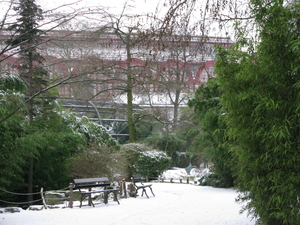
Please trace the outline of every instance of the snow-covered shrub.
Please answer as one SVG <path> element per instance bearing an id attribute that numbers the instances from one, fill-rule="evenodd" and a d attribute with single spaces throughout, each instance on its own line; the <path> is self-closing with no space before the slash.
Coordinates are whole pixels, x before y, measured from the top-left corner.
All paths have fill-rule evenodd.
<path id="1" fill-rule="evenodd" d="M 138 159 L 136 167 L 139 174 L 150 177 L 156 177 L 164 171 L 168 169 L 170 166 L 171 162 L 171 158 L 167 156 L 166 152 L 155 150 L 148 150 L 150 151 L 141 152 L 139 159 Z"/>
<path id="2" fill-rule="evenodd" d="M 149 147 L 143 144 L 137 143 L 128 143 L 130 144 L 125 144 L 121 146 L 121 152 L 123 156 L 126 161 L 127 166 L 127 170 L 126 172 L 128 176 L 129 177 L 135 174 L 137 174 L 136 165 L 136 164 L 141 153 L 141 152 L 145 151 L 150 150 Z"/>
<path id="3" fill-rule="evenodd" d="M 153 177 L 157 177 L 160 173 L 169 168 L 171 162 L 171 158 L 167 156 L 166 152 L 155 150 L 144 144 L 136 143 L 126 144 L 121 146 L 123 156 L 126 158 L 127 162 L 128 171 L 128 175 L 131 176 L 135 174 L 140 174 L 144 176 Z"/>
<path id="4" fill-rule="evenodd" d="M 81 117 L 77 117 L 74 113 L 63 112 L 64 119 L 64 123 L 75 133 L 76 133 L 84 138 L 85 138 L 87 143 L 95 143 L 100 146 L 117 146 L 118 142 L 110 135 L 106 128 L 101 125 L 97 123 L 92 122 L 89 118 L 85 116 Z"/>
<path id="5" fill-rule="evenodd" d="M 227 188 L 232 186 L 226 179 L 222 179 L 222 177 L 221 177 L 216 174 L 210 172 L 206 172 L 198 181 L 199 181 L 199 185 L 204 186 L 210 186 L 220 188 Z"/>
<path id="6" fill-rule="evenodd" d="M 119 149 L 119 145 L 117 141 L 110 135 L 106 128 L 99 124 L 91 122 L 89 118 L 84 116 L 79 118 L 73 113 L 63 112 L 64 122 L 67 126 L 73 133 L 78 135 L 79 139 L 82 139 L 83 141 L 79 147 L 78 145 L 78 150 L 69 163 L 69 167 L 70 171 L 72 177 L 94 177 L 105 176 L 112 177 L 115 173 L 119 172 L 118 165 L 122 165 L 121 161 L 118 157 L 117 150 Z"/>

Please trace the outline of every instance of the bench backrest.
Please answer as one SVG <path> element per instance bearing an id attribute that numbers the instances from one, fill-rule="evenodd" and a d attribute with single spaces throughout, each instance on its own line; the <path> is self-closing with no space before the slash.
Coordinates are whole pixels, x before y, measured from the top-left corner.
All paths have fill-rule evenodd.
<path id="1" fill-rule="evenodd" d="M 132 182 L 134 183 L 139 182 L 141 183 L 146 180 L 145 179 L 142 175 L 133 175 L 132 178 Z"/>
<path id="2" fill-rule="evenodd" d="M 108 178 L 106 177 L 102 177 L 98 178 L 88 178 L 78 179 L 74 179 L 75 189 L 85 188 L 100 187 L 105 187 L 110 186 L 110 182 Z"/>

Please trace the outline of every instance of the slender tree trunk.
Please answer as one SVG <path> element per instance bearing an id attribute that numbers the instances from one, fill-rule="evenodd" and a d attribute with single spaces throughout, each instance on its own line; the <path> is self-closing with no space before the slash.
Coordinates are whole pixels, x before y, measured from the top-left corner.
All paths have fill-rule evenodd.
<path id="1" fill-rule="evenodd" d="M 28 73 L 25 73 L 26 75 L 29 87 L 29 96 L 32 96 L 34 93 L 34 89 L 35 85 L 33 83 L 33 58 L 32 53 L 29 53 L 28 63 L 29 67 L 29 69 Z M 33 193 L 33 163 L 34 160 L 32 155 L 30 154 L 29 162 L 28 179 L 28 194 L 29 194 L 27 198 L 28 202 L 32 202 L 33 200 L 33 195 L 32 195 L 29 193 Z M 34 119 L 34 111 L 33 113 L 34 108 L 34 104 L 33 100 L 30 100 L 28 103 L 28 112 L 29 120 L 30 124 L 32 124 Z"/>
<path id="2" fill-rule="evenodd" d="M 129 138 L 129 142 L 131 143 L 135 142 L 135 126 L 134 122 L 133 105 L 133 81 L 132 77 L 131 60 L 131 53 L 130 49 L 131 47 L 130 42 L 131 44 L 130 37 L 131 33 L 127 34 L 127 41 L 126 45 L 127 57 L 127 99 L 127 108 L 128 106 L 127 113 L 128 120 Z"/>
<path id="3" fill-rule="evenodd" d="M 29 162 L 28 180 L 28 193 L 33 193 L 33 157 L 30 157 Z M 31 195 L 28 195 L 27 200 L 28 202 L 32 202 L 33 200 L 33 195 L 29 194 Z"/>

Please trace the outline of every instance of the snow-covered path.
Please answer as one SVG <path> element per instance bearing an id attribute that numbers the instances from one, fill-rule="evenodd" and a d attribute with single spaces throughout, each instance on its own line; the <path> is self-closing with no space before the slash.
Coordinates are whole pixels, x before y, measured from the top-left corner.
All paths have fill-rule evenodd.
<path id="1" fill-rule="evenodd" d="M 149 191 L 150 198 L 142 197 L 122 199 L 119 206 L 116 202 L 110 201 L 107 205 L 98 203 L 95 208 L 87 206 L 81 208 L 75 207 L 72 209 L 51 209 L 40 211 L 23 211 L 19 213 L 10 213 L 0 214 L 0 225 L 64 225 L 69 224 L 76 225 L 89 224 L 122 225 L 133 224 L 158 225 L 166 224 L 173 225 L 180 225 L 184 224 L 195 225 L 252 225 L 256 224 L 245 214 L 239 214 L 240 206 L 235 201 L 237 194 L 235 190 L 231 189 L 220 189 L 209 187 L 204 187 L 185 184 L 167 183 L 153 183 L 153 190 L 156 197 L 153 197 Z"/>

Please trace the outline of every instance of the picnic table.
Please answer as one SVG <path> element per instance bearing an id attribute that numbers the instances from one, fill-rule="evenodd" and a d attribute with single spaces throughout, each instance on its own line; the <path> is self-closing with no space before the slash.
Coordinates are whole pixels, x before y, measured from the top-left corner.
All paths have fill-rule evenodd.
<path id="1" fill-rule="evenodd" d="M 91 206 L 91 204 L 94 208 L 94 204 L 92 198 L 92 194 L 99 193 L 104 193 L 104 201 L 102 201 L 106 204 L 108 203 L 108 199 L 110 192 L 111 194 L 112 192 L 114 201 L 118 202 L 119 205 L 118 197 L 117 197 L 119 190 L 120 189 L 112 188 L 111 183 L 107 177 L 101 177 L 97 178 L 92 178 L 74 179 L 74 189 L 78 189 L 79 190 L 79 194 L 81 194 L 80 203 L 80 209 L 82 205 L 82 203 L 88 196 L 88 205 Z M 94 189 L 92 188 L 97 188 L 95 187 L 99 187 L 102 189 Z"/>

